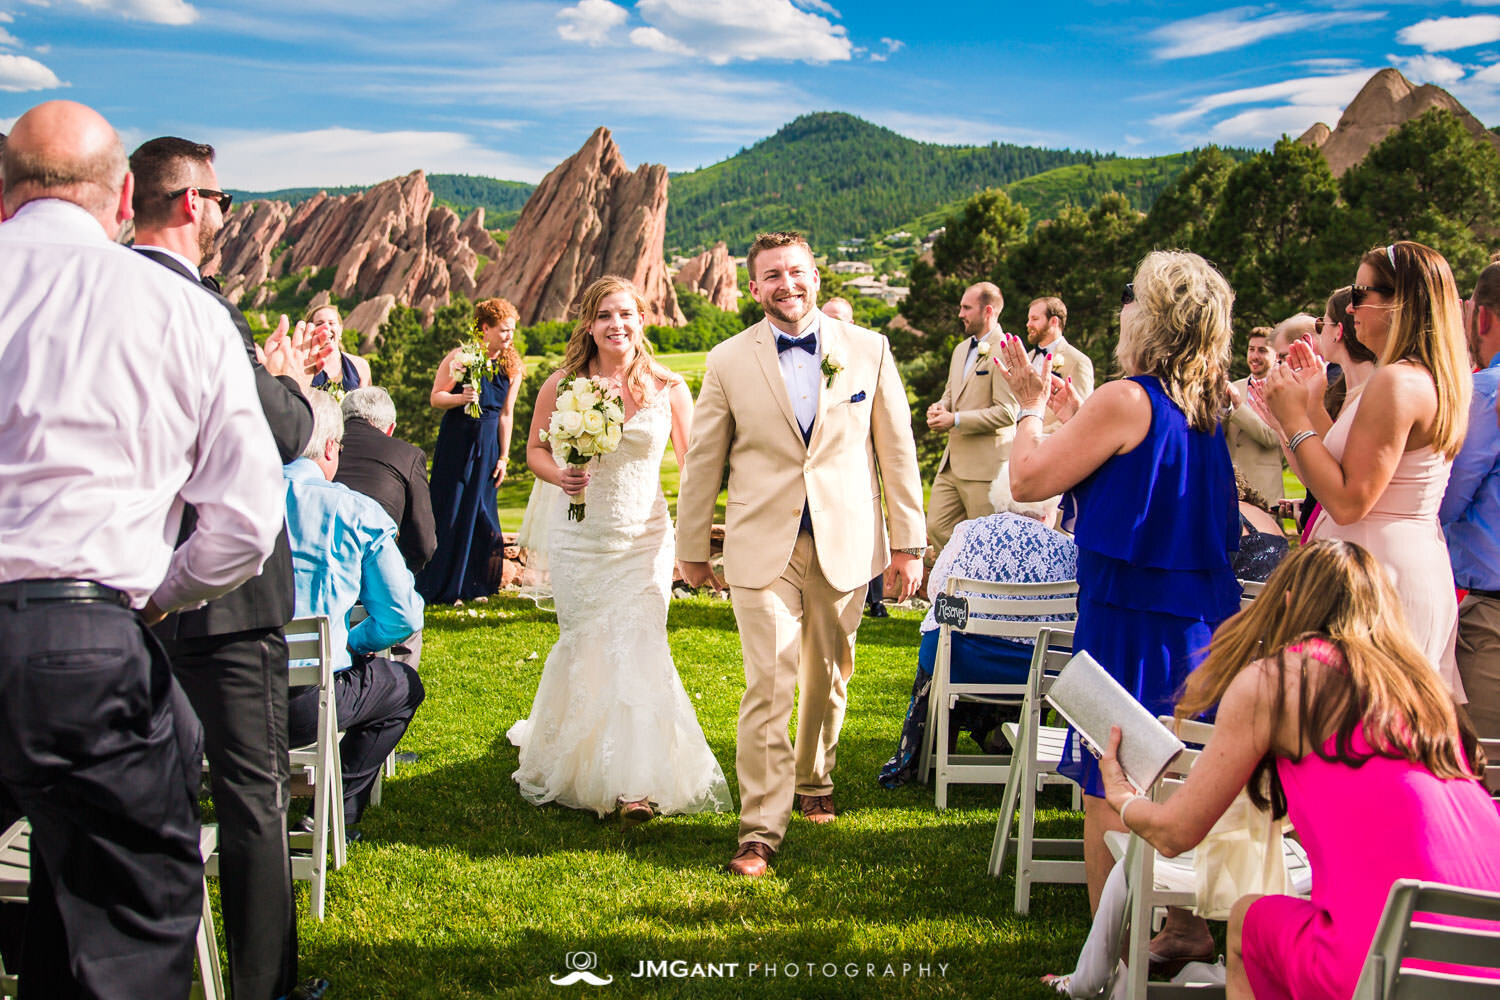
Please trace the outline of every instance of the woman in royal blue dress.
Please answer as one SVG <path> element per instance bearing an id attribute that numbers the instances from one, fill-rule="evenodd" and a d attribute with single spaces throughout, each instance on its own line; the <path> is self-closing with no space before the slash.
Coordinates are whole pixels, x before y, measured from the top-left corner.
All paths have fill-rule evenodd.
<path id="1" fill-rule="evenodd" d="M 1009 466 L 1012 491 L 1018 500 L 1036 500 L 1070 490 L 1075 507 L 1079 594 L 1074 648 L 1086 650 L 1154 714 L 1169 714 L 1180 686 L 1202 656 L 1217 625 L 1238 611 L 1240 591 L 1229 561 L 1238 544 L 1237 493 L 1220 417 L 1227 403 L 1233 294 L 1224 278 L 1199 255 L 1181 252 L 1154 252 L 1145 258 L 1123 295 L 1116 358 L 1127 377 L 1101 385 L 1081 406 L 1068 384 L 1054 375 L 1047 385 L 1027 361 L 1021 341 L 1012 337 L 1002 347 L 996 362 L 1021 405 Z M 1072 774 L 1085 792 L 1085 858 L 1091 907 L 1095 908 L 1113 860 L 1103 839 L 1106 829 L 1125 829 L 1105 799 L 1097 762 L 1070 737 Z M 1042 408 L 1050 407 L 1064 423 L 1052 435 L 1043 436 Z"/>
<path id="2" fill-rule="evenodd" d="M 450 351 L 439 364 L 430 398 L 432 407 L 446 411 L 439 430 L 430 477 L 432 502 L 437 532 L 437 549 L 430 563 L 416 576 L 416 588 L 427 603 L 450 603 L 491 593 L 489 567 L 492 550 L 500 538 L 496 493 L 505 476 L 516 399 L 525 369 L 513 343 L 518 314 L 511 302 L 495 297 L 475 304 L 475 327 L 494 366 L 494 373 L 482 379 L 478 392 L 455 375 L 454 365 L 461 348 Z M 467 405 L 477 402 L 481 410 L 478 418 L 466 414 Z"/>

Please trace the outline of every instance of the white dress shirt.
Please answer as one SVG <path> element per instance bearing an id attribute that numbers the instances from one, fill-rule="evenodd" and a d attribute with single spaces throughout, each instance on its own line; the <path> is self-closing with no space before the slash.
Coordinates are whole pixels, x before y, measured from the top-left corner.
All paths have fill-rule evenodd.
<path id="1" fill-rule="evenodd" d="M 1032 358 L 1032 368 L 1045 378 L 1051 374 L 1051 360 L 1054 355 L 1063 348 L 1066 342 L 1060 333 L 1054 340 L 1044 347 L 1040 346 L 1035 349 Z"/>
<path id="2" fill-rule="evenodd" d="M 203 290 L 107 237 L 99 223 L 75 204 L 49 199 L 26 204 L 0 231 L 0 436 L 0 581 L 78 577 L 123 590 L 138 608 L 150 597 L 168 611 L 216 597 L 254 575 L 270 553 L 283 520 L 281 464 L 255 390 L 243 342 L 222 306 Z M 197 529 L 174 551 L 184 502 L 197 508 Z"/>
<path id="3" fill-rule="evenodd" d="M 820 331 L 820 319 L 816 319 L 809 327 L 794 337 L 785 333 L 772 324 L 772 329 L 778 337 L 788 337 L 792 339 L 812 334 L 816 340 L 814 353 L 809 353 L 801 348 L 793 348 L 779 352 L 778 361 L 797 420 L 804 433 L 808 431 L 816 416 L 820 390 L 822 351 Z"/>

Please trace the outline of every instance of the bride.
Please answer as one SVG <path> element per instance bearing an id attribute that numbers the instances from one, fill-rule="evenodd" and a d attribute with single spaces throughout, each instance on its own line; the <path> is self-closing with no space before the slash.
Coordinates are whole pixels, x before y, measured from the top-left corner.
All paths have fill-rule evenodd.
<path id="1" fill-rule="evenodd" d="M 667 640 L 666 621 L 673 570 L 673 533 L 659 479 L 662 456 L 669 437 L 680 465 L 687 449 L 693 402 L 685 381 L 652 359 L 642 337 L 643 300 L 633 285 L 623 278 L 606 275 L 585 290 L 562 367 L 539 390 L 528 439 L 527 464 L 537 477 L 560 488 L 567 498 L 553 491 L 546 518 L 547 558 L 561 636 L 546 661 L 529 718 L 518 721 L 506 735 L 520 750 L 519 768 L 513 775 L 524 798 L 535 804 L 553 802 L 605 816 L 619 807 L 623 823 L 634 824 L 662 815 L 725 810 L 731 804 L 723 773 L 707 744 L 673 662 Z M 581 468 L 558 464 L 538 434 L 549 425 L 560 381 L 582 375 L 604 379 L 618 390 L 626 420 L 618 449 Z M 586 518 L 576 523 L 566 518 L 568 500 L 585 492 Z"/>

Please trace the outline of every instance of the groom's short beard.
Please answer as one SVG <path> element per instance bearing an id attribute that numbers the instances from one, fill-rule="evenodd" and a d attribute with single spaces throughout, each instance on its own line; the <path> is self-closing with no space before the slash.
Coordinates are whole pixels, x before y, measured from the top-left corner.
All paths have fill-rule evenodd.
<path id="1" fill-rule="evenodd" d="M 769 299 L 762 307 L 768 315 L 784 324 L 794 325 L 811 310 L 812 306 L 803 296 L 786 301 L 801 301 L 805 307 L 800 316 L 796 317 L 791 316 L 779 307 L 775 299 Z"/>

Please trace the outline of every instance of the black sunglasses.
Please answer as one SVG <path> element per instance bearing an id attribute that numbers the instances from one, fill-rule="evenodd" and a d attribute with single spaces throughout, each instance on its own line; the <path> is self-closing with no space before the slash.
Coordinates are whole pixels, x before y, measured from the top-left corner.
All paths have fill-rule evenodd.
<path id="1" fill-rule="evenodd" d="M 189 191 L 196 190 L 201 197 L 217 202 L 222 212 L 228 213 L 233 200 L 232 194 L 217 190 L 198 187 L 188 187 L 168 193 L 165 197 L 169 200 L 176 199 Z"/>
<path id="2" fill-rule="evenodd" d="M 1120 300 L 1122 307 L 1135 301 L 1135 295 L 1133 286 L 1133 282 L 1127 282 L 1123 288 Z"/>
<path id="3" fill-rule="evenodd" d="M 1351 284 L 1351 309 L 1360 307 L 1368 294 L 1373 292 L 1388 296 L 1394 296 L 1395 289 L 1388 286 L 1369 286 L 1357 284 Z"/>

